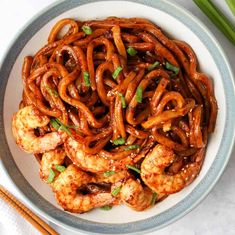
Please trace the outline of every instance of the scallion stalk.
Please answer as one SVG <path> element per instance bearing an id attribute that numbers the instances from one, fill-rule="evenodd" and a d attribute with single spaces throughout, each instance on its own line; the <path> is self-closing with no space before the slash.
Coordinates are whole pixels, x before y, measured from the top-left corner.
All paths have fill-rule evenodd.
<path id="1" fill-rule="evenodd" d="M 62 173 L 63 172 L 66 170 L 66 167 L 62 165 L 56 165 L 56 170 L 57 170 Z"/>
<path id="2" fill-rule="evenodd" d="M 50 119 L 50 123 L 54 129 L 55 128 L 57 130 L 59 130 L 60 126 L 60 124 L 55 120 L 57 119 L 52 119 L 54 118 Z"/>
<path id="3" fill-rule="evenodd" d="M 148 71 L 151 71 L 157 67 L 157 66 L 161 63 L 157 61 L 155 62 L 151 65 L 148 67 Z"/>
<path id="4" fill-rule="evenodd" d="M 226 0 L 227 4 L 232 12 L 235 17 L 235 1 L 233 0 Z"/>
<path id="5" fill-rule="evenodd" d="M 53 169 L 50 168 L 49 171 L 49 175 L 47 181 L 47 183 L 50 183 L 48 184 L 52 183 L 55 177 L 55 171 L 54 173 Z"/>
<path id="6" fill-rule="evenodd" d="M 166 62 L 165 66 L 167 70 L 169 70 L 174 72 L 174 75 L 178 75 L 180 69 L 177 67 L 168 62 Z"/>
<path id="7" fill-rule="evenodd" d="M 85 86 L 89 86 L 88 87 L 91 85 L 90 81 L 90 77 L 88 72 L 84 72 L 84 78 Z"/>
<path id="8" fill-rule="evenodd" d="M 117 187 L 113 189 L 111 193 L 113 195 L 111 196 L 115 196 L 114 197 L 118 195 L 121 190 L 121 186 L 119 187 Z"/>
<path id="9" fill-rule="evenodd" d="M 113 79 L 116 79 L 121 71 L 122 71 L 122 67 L 118 66 L 115 71 L 114 71 L 112 75 Z"/>
<path id="10" fill-rule="evenodd" d="M 106 177 L 107 177 L 111 176 L 117 173 L 114 171 L 107 171 L 102 174 Z"/>
<path id="11" fill-rule="evenodd" d="M 135 56 L 137 53 L 137 51 L 132 47 L 128 47 L 127 52 L 130 56 Z"/>
<path id="12" fill-rule="evenodd" d="M 157 196 L 158 196 L 156 192 L 154 192 L 152 198 L 151 205 L 154 206 L 157 200 Z"/>
<path id="13" fill-rule="evenodd" d="M 125 144 L 125 139 L 123 138 L 119 138 L 115 140 L 112 142 L 114 145 L 121 145 Z"/>
<path id="14" fill-rule="evenodd" d="M 136 100 L 138 103 L 142 103 L 142 94 L 143 90 L 142 92 L 142 87 L 138 86 L 136 93 Z"/>
<path id="15" fill-rule="evenodd" d="M 132 170 L 135 171 L 140 174 L 141 172 L 142 171 L 134 166 L 130 165 L 126 165 L 127 168 Z"/>
<path id="16" fill-rule="evenodd" d="M 63 124 L 60 120 L 56 118 L 57 119 L 52 118 L 50 121 L 50 123 L 53 127 L 54 128 L 57 130 L 60 130 L 65 132 L 69 134 L 70 136 L 71 134 L 71 133 L 70 129 L 74 129 L 76 130 L 78 129 L 74 126 L 71 126 Z"/>
<path id="17" fill-rule="evenodd" d="M 112 206 L 106 205 L 99 208 L 102 210 L 103 210 L 107 211 L 112 209 Z"/>
<path id="18" fill-rule="evenodd" d="M 82 29 L 85 33 L 85 34 L 90 35 L 92 34 L 92 30 L 90 26 L 84 25 L 83 24 Z"/>
<path id="19" fill-rule="evenodd" d="M 194 0 L 194 1 L 198 6 L 207 16 L 224 34 L 235 46 L 235 28 L 233 25 L 219 9 L 209 0 Z M 233 1 L 231 0 L 231 2 L 235 2 Z"/>
<path id="20" fill-rule="evenodd" d="M 126 103 L 125 98 L 122 93 L 118 93 L 121 99 L 122 107 L 124 110 L 126 107 Z"/>
<path id="21" fill-rule="evenodd" d="M 124 150 L 129 151 L 127 150 L 132 150 L 140 148 L 140 146 L 136 144 L 135 145 L 131 145 L 126 147 Z"/>

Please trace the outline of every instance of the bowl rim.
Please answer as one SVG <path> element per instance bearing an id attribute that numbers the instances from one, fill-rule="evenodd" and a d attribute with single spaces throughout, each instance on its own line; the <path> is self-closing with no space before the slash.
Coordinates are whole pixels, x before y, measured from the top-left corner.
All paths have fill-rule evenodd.
<path id="1" fill-rule="evenodd" d="M 114 1 L 112 0 L 66 0 L 59 0 L 41 11 L 32 18 L 19 32 L 12 41 L 5 53 L 0 71 L 0 89 L 5 92 L 0 95 L 0 142 L 2 146 L 0 149 L 0 154 L 5 172 L 18 191 L 29 206 L 42 216 L 58 225 L 70 230 L 83 232 L 107 234 L 137 234 L 162 228 L 180 218 L 189 212 L 199 204 L 208 194 L 214 186 L 222 174 L 229 160 L 233 147 L 234 141 L 235 123 L 232 118 L 235 116 L 235 108 L 233 105 L 235 101 L 234 85 L 233 76 L 230 65 L 220 45 L 215 37 L 205 25 L 191 13 L 178 4 L 165 0 L 156 1 L 152 0 L 113 0 L 116 1 L 127 1 L 141 4 L 152 7 L 167 13 L 176 18 L 193 31 L 200 39 L 203 44 L 206 45 L 216 64 L 221 74 L 223 85 L 226 91 L 225 93 L 226 109 L 225 127 L 223 131 L 223 144 L 218 151 L 214 161 L 204 177 L 188 196 L 172 207 L 158 215 L 140 221 L 123 224 L 108 224 L 95 222 L 75 217 L 66 213 L 64 217 L 61 216 L 64 212 L 56 208 L 39 195 L 26 180 L 16 165 L 9 149 L 5 134 L 3 110 L 5 93 L 9 75 L 17 57 L 23 48 L 36 32 L 48 22 L 64 12 L 88 3 Z"/>

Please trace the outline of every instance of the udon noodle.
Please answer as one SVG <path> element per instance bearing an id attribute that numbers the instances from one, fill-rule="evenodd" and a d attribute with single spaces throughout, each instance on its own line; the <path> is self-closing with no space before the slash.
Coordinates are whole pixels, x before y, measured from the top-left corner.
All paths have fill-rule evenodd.
<path id="1" fill-rule="evenodd" d="M 63 19 L 56 23 L 49 34 L 48 41 L 34 56 L 25 56 L 22 72 L 23 92 L 20 109 L 13 117 L 12 128 L 17 144 L 26 152 L 35 154 L 40 164 L 40 175 L 43 180 L 50 184 L 58 202 L 65 210 L 76 213 L 82 213 L 97 207 L 108 209 L 114 205 L 123 203 L 138 211 L 145 210 L 168 196 L 181 190 L 193 181 L 200 171 L 204 158 L 208 136 L 214 131 L 217 113 L 217 104 L 214 94 L 212 80 L 198 70 L 197 58 L 191 47 L 185 42 L 169 38 L 160 27 L 145 19 L 137 18 L 122 18 L 110 17 L 103 20 L 79 21 L 72 19 Z"/>

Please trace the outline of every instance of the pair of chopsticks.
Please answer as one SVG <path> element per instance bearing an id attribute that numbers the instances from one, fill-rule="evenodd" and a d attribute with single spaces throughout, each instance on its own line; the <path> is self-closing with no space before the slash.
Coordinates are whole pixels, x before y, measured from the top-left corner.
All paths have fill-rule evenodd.
<path id="1" fill-rule="evenodd" d="M 218 27 L 231 42 L 235 45 L 235 27 L 221 11 L 210 1 L 212 0 L 193 0 L 198 6 L 214 24 Z M 226 0 L 226 2 L 235 17 L 235 0 Z"/>
<path id="2" fill-rule="evenodd" d="M 17 199 L 9 192 L 2 186 L 0 184 L 0 197 L 12 207 L 23 217 L 37 229 L 41 234 L 46 235 L 59 235 L 57 232 L 41 219 L 30 210 Z"/>

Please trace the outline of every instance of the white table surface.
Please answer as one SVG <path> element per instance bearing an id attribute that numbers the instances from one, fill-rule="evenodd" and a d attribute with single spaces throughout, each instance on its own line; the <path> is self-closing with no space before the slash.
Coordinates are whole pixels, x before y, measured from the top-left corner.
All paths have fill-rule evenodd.
<path id="1" fill-rule="evenodd" d="M 234 150 L 229 163 L 223 175 L 217 184 L 205 200 L 196 208 L 191 212 L 176 222 L 161 230 L 152 233 L 150 234 L 163 235 L 234 235 L 235 233 L 235 150 Z M 50 4 L 57 1 L 55 0 L 0 0 L 0 66 L 2 61 L 4 53 L 8 47 L 11 41 L 20 28 L 25 25 L 28 20 L 42 9 L 46 7 Z M 221 44 L 232 66 L 235 75 L 235 48 L 219 31 L 195 5 L 191 0 L 171 0 L 183 6 L 204 22 L 212 31 Z M 19 198 L 21 197 L 13 185 L 4 173 L 2 169 L 1 160 L 0 162 L 0 184 L 4 185 L 10 191 Z M 235 18 L 231 13 L 225 3 L 225 0 L 213 0 L 233 22 L 235 25 Z M 74 235 L 76 234 L 65 230 L 53 224 L 51 225 L 61 234 L 65 235 L 67 234 Z"/>

